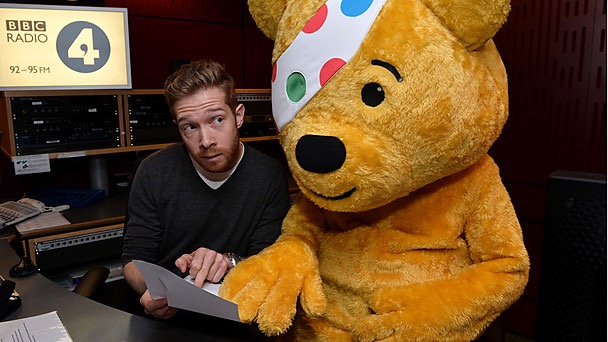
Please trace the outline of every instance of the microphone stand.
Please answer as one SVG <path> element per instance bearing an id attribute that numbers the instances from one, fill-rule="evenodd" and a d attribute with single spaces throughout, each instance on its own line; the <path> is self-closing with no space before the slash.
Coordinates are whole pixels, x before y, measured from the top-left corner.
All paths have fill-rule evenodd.
<path id="1" fill-rule="evenodd" d="M 15 237 L 9 243 L 14 250 L 21 259 L 18 263 L 11 267 L 9 271 L 9 275 L 13 277 L 22 277 L 30 275 L 36 273 L 38 269 L 29 256 L 29 245 L 26 244 L 24 250 L 24 245 L 21 234 L 17 229 L 13 227 L 15 233 Z"/>

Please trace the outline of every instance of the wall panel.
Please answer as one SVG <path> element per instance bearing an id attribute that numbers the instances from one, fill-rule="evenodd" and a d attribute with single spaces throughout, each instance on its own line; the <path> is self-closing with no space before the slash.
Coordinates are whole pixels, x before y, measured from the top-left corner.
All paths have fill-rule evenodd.
<path id="1" fill-rule="evenodd" d="M 271 65 L 273 42 L 268 38 L 254 25 L 244 25 L 244 56 L 243 60 L 245 71 L 244 75 L 245 79 L 245 83 L 244 88 L 271 88 L 272 63 Z"/>
<path id="2" fill-rule="evenodd" d="M 510 116 L 502 135 L 491 151 L 498 160 L 505 178 L 512 181 L 519 181 L 545 183 L 549 174 L 556 169 L 563 169 L 606 173 L 606 59 L 605 40 L 606 22 L 605 1 L 566 1 L 534 0 L 530 1 L 512 0 L 512 11 L 505 26 L 500 30 L 495 39 L 504 61 L 509 76 Z"/>
<path id="3" fill-rule="evenodd" d="M 227 69 L 234 77 L 238 87 L 243 84 L 242 49 L 242 26 L 221 24 L 141 17 L 129 17 L 130 30 L 133 89 L 150 88 L 162 88 L 164 81 L 169 74 L 171 60 L 180 59 L 190 59 L 211 58 L 217 60 L 226 65 Z"/>
<path id="4" fill-rule="evenodd" d="M 130 16 L 139 16 L 155 18 L 172 18 L 176 20 L 197 21 L 204 21 L 216 23 L 228 23 L 236 25 L 241 25 L 242 18 L 241 14 L 244 9 L 244 1 L 240 0 L 207 1 L 195 0 L 135 0 L 105 0 L 105 7 L 127 7 Z"/>
<path id="5" fill-rule="evenodd" d="M 512 0 L 512 10 L 507 22 L 494 39 L 503 59 L 509 79 L 510 115 L 502 134 L 490 151 L 500 168 L 504 183 L 511 196 L 523 229 L 525 241 L 532 264 L 529 284 L 523 296 L 506 314 L 505 326 L 506 330 L 534 337 L 538 295 L 546 200 L 546 186 L 549 175 L 557 169 L 587 172 L 606 173 L 606 0 Z"/>

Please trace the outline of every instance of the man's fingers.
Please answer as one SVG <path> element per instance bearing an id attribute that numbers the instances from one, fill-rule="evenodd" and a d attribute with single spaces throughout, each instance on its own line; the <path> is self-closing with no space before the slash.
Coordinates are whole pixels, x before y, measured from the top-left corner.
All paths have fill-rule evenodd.
<path id="1" fill-rule="evenodd" d="M 219 261 L 214 264 L 213 268 L 216 270 L 212 271 L 214 272 L 210 271 L 207 277 L 207 280 L 214 283 L 218 283 L 224 276 L 227 272 L 228 268 L 228 263 L 225 261 Z"/>
<path id="2" fill-rule="evenodd" d="M 190 268 L 190 274 L 194 279 L 194 285 L 201 288 L 203 284 L 207 277 L 209 271 L 210 261 L 208 255 L 208 249 L 203 252 L 198 252 L 202 249 L 198 249 L 194 257 L 194 260 Z"/>
<path id="3" fill-rule="evenodd" d="M 216 283 L 220 281 L 228 271 L 229 261 L 221 254 L 215 251 L 201 247 L 192 253 L 183 255 L 175 261 L 175 265 L 183 272 L 188 271 L 189 275 L 194 279 L 194 285 L 200 288 L 206 280 Z"/>
<path id="4" fill-rule="evenodd" d="M 203 285 L 207 278 L 208 273 L 206 269 L 202 268 L 197 274 L 191 277 L 194 277 L 194 285 L 200 288 L 202 288 Z"/>
<path id="5" fill-rule="evenodd" d="M 140 302 L 143 307 L 146 314 L 153 314 L 158 310 L 160 309 L 168 306 L 168 302 L 166 298 L 162 298 L 155 300 L 151 299 L 149 295 L 145 295 L 141 297 Z"/>
<path id="6" fill-rule="evenodd" d="M 191 254 L 183 254 L 182 256 L 175 261 L 175 264 L 181 272 L 186 272 L 188 269 L 191 263 L 192 263 L 193 257 Z"/>
<path id="7" fill-rule="evenodd" d="M 216 283 L 220 281 L 226 273 L 228 269 L 228 261 L 223 255 L 218 253 L 215 257 L 212 263 L 209 267 L 209 270 L 206 278 L 208 281 Z"/>
<path id="8" fill-rule="evenodd" d="M 163 319 L 167 319 L 172 317 L 173 316 L 177 313 L 178 309 L 171 307 L 168 306 L 164 308 L 153 312 L 153 316 L 157 318 Z"/>
<path id="9" fill-rule="evenodd" d="M 147 314 L 150 314 L 157 318 L 162 319 L 167 319 L 173 316 L 177 313 L 178 309 L 172 307 L 166 306 L 165 306 L 149 313 Z"/>
<path id="10" fill-rule="evenodd" d="M 203 272 L 206 279 L 206 277 L 210 266 L 212 262 L 209 258 L 214 258 L 217 252 L 201 247 L 196 250 L 193 254 L 192 260 L 189 266 L 190 270 L 189 274 L 195 279 L 199 273 Z"/>
<path id="11" fill-rule="evenodd" d="M 203 248 L 199 248 L 194 254 L 193 260 L 191 264 L 189 273 L 194 279 L 194 285 L 201 288 L 205 280 L 213 282 L 219 282 L 227 272 L 228 268 L 228 260 L 221 254 L 214 251 Z"/>

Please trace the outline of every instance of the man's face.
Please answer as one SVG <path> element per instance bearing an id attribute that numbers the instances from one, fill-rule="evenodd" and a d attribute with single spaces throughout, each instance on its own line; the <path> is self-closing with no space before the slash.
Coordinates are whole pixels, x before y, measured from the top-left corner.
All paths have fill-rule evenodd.
<path id="1" fill-rule="evenodd" d="M 225 95 L 221 88 L 214 87 L 197 91 L 193 94 L 185 97 L 175 103 L 174 108 L 178 128 L 189 153 L 204 170 L 214 173 L 225 172 L 234 166 L 240 157 L 240 148 L 238 132 L 238 128 L 242 125 L 244 116 L 244 106 L 239 104 L 234 114 L 225 101 Z"/>

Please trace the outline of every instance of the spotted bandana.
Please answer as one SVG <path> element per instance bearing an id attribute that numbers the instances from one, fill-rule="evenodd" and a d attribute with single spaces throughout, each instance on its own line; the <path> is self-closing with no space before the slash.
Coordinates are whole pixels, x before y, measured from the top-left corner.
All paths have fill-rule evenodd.
<path id="1" fill-rule="evenodd" d="M 357 51 L 386 0 L 328 0 L 307 23 L 292 43 L 278 59 L 273 66 L 272 77 L 272 108 L 275 121 L 280 131 L 310 99 L 320 90 L 322 86 L 350 60 Z"/>

